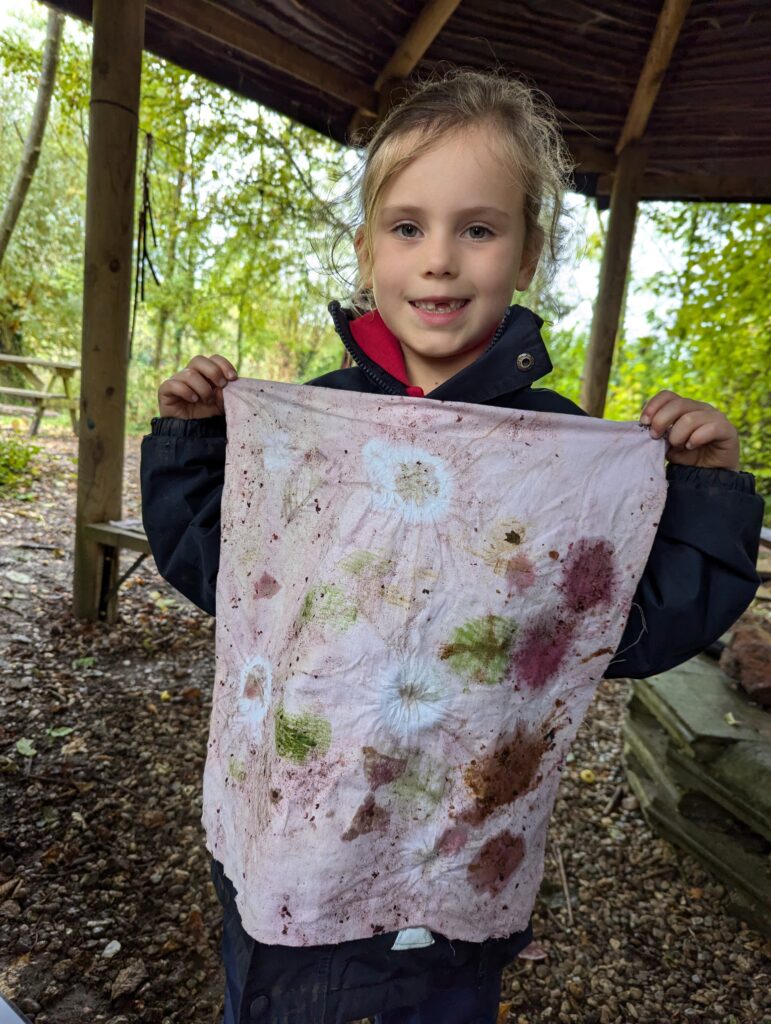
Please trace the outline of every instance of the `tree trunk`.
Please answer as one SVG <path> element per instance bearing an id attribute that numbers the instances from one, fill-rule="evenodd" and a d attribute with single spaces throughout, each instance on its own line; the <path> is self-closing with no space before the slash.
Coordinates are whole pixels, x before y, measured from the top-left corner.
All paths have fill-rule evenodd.
<path id="1" fill-rule="evenodd" d="M 168 242 L 163 277 L 163 281 L 167 290 L 162 299 L 157 322 L 154 348 L 153 365 L 156 371 L 160 370 L 163 362 L 166 330 L 172 311 L 172 305 L 168 295 L 176 265 L 177 249 L 179 233 L 179 218 L 181 199 L 185 178 L 185 170 L 179 169 L 178 174 L 168 238 Z"/>
<path id="2" fill-rule="evenodd" d="M 9 198 L 6 203 L 0 227 L 0 261 L 1 265 L 38 163 L 53 92 L 64 19 L 63 15 L 52 10 L 48 14 L 47 30 L 42 69 L 34 112 L 20 163 Z"/>

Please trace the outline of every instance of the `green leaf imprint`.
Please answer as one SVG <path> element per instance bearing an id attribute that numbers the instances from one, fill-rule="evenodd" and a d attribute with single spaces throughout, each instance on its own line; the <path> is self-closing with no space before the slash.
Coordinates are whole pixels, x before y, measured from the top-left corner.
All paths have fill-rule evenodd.
<path id="1" fill-rule="evenodd" d="M 349 628 L 356 620 L 358 611 L 354 603 L 336 586 L 327 584 L 322 584 L 309 590 L 305 597 L 299 615 L 300 622 L 304 624 L 314 622 L 324 625 L 328 625 L 340 632 Z"/>
<path id="2" fill-rule="evenodd" d="M 490 685 L 498 684 L 505 674 L 510 658 L 512 643 L 518 629 L 515 621 L 492 615 L 488 615 L 481 618 L 470 620 L 455 630 L 450 643 L 443 645 L 440 651 L 440 658 L 449 662 L 453 669 L 470 681 Z"/>
<path id="3" fill-rule="evenodd" d="M 306 713 L 295 715 L 288 714 L 282 706 L 278 708 L 275 720 L 275 735 L 276 749 L 279 756 L 287 758 L 299 763 L 304 763 L 312 751 L 322 755 L 328 750 L 331 740 L 331 723 L 322 717 Z"/>
<path id="4" fill-rule="evenodd" d="M 362 550 L 352 552 L 344 558 L 340 564 L 341 569 L 348 574 L 367 580 L 377 579 L 389 573 L 392 567 L 392 560 L 383 554 Z"/>

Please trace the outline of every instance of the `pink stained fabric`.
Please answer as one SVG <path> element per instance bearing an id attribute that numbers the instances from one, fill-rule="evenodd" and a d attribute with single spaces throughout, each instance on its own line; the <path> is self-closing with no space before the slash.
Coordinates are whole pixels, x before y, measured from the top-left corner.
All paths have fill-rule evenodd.
<path id="1" fill-rule="evenodd" d="M 453 939 L 480 941 L 526 927 L 542 876 L 546 832 L 564 758 L 624 628 L 665 500 L 664 442 L 654 442 L 638 424 L 365 394 L 241 379 L 225 390 L 228 439 L 217 599 L 216 678 L 203 792 L 207 845 L 237 889 L 237 903 L 246 932 L 264 943 L 294 945 L 336 943 L 409 927 L 425 927 Z"/>

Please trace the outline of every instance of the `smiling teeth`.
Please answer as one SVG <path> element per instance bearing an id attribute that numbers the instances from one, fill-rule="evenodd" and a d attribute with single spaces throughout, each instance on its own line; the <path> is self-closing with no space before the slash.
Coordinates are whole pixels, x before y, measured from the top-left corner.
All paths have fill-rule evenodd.
<path id="1" fill-rule="evenodd" d="M 416 301 L 413 304 L 420 309 L 431 312 L 451 312 L 460 308 L 465 304 L 466 300 L 457 300 L 450 302 L 440 302 L 440 303 Z"/>

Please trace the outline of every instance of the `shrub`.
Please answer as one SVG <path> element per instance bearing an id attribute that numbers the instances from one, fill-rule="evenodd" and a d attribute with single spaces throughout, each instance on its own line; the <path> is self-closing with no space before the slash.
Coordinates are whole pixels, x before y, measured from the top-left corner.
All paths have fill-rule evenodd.
<path id="1" fill-rule="evenodd" d="M 35 456 L 40 450 L 40 446 L 14 433 L 2 432 L 0 436 L 0 488 L 14 487 L 23 482 L 29 465 Z"/>

